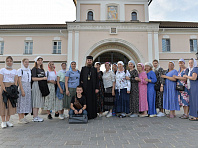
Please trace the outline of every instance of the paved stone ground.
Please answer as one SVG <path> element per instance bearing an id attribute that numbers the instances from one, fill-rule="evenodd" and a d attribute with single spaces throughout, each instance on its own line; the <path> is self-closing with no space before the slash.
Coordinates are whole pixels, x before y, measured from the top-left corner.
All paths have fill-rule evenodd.
<path id="1" fill-rule="evenodd" d="M 21 125 L 17 124 L 17 120 L 18 116 L 16 115 L 10 120 L 14 123 L 15 127 L 3 129 L 0 129 L 0 148 L 8 147 L 9 148 L 31 148 L 29 147 L 38 148 L 60 148 L 65 147 L 72 148 L 88 148 L 86 147 L 95 148 L 137 148 L 149 148 L 154 147 L 152 148 L 160 147 L 158 148 L 183 147 L 198 147 L 198 122 L 194 122 L 187 120 L 177 118 L 173 119 L 168 119 L 167 117 L 157 118 L 128 118 L 130 117 L 121 119 L 117 117 L 108 118 L 108 119 L 104 117 L 95 119 L 96 120 L 90 120 L 88 124 L 78 125 L 68 124 L 68 120 L 59 120 L 58 118 L 54 118 L 51 120 L 46 119 L 46 115 L 42 115 L 46 120 L 42 123 L 37 123 L 31 122 L 25 125 Z M 182 114 L 182 111 L 176 113 L 178 116 Z M 32 120 L 32 117 L 28 115 L 28 119 Z"/>

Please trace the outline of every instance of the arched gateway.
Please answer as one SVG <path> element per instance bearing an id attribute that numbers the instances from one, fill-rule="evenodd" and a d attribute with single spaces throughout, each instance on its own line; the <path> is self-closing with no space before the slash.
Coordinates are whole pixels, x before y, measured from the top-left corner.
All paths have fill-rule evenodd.
<path id="1" fill-rule="evenodd" d="M 133 60 L 137 63 L 141 62 L 143 63 L 145 62 L 143 56 L 135 46 L 127 41 L 121 39 L 111 38 L 112 39 L 107 39 L 100 41 L 92 46 L 84 56 L 84 58 L 82 63 L 83 65 L 86 61 L 86 57 L 87 55 L 91 55 L 94 57 L 94 61 L 99 61 L 103 63 L 106 62 L 118 62 L 115 60 L 121 60 L 126 63 L 129 61 L 127 60 Z M 106 61 L 105 59 L 106 57 Z"/>

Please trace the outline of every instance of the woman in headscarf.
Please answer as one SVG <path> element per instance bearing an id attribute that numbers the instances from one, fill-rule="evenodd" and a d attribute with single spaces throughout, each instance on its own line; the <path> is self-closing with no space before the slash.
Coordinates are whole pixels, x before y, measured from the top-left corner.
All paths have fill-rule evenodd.
<path id="1" fill-rule="evenodd" d="M 168 71 L 167 69 L 166 75 L 162 75 L 161 77 L 166 79 L 165 81 L 164 90 L 163 97 L 164 95 L 163 104 L 163 108 L 167 110 L 170 110 L 170 114 L 168 115 L 166 116 L 170 118 L 174 118 L 176 117 L 175 112 L 175 110 L 180 110 L 178 98 L 178 91 L 176 89 L 176 80 L 173 76 L 178 74 L 177 70 L 174 69 L 175 65 L 176 64 L 172 61 L 170 61 L 168 67 Z"/>
<path id="2" fill-rule="evenodd" d="M 182 106 L 183 106 L 184 112 L 185 113 L 181 116 L 179 117 L 182 119 L 188 119 L 189 117 L 189 92 L 187 82 L 187 78 L 182 77 L 187 73 L 188 73 L 189 69 L 185 67 L 185 61 L 184 59 L 180 59 L 178 62 L 179 66 L 180 67 L 178 72 L 178 76 L 175 75 L 173 76 L 176 80 L 177 78 L 177 85 L 179 86 L 183 86 L 181 87 L 185 89 L 180 91 L 179 92 L 178 97 L 179 101 L 179 105 Z"/>
<path id="3" fill-rule="evenodd" d="M 158 111 L 157 117 L 162 117 L 166 115 L 163 112 L 163 87 L 165 83 L 164 77 L 163 79 L 162 77 L 160 76 L 164 74 L 164 71 L 162 67 L 160 67 L 159 62 L 158 60 L 153 60 L 154 71 L 156 75 L 157 79 L 157 82 L 155 83 L 156 97 L 156 108 L 159 108 L 159 113 Z"/>
<path id="4" fill-rule="evenodd" d="M 45 110 L 47 110 L 48 115 L 48 119 L 52 119 L 51 112 L 49 111 L 57 109 L 56 108 L 56 102 L 55 87 L 57 79 L 57 75 L 55 70 L 54 61 L 53 63 L 52 61 L 48 63 L 48 71 L 46 71 L 47 81 L 48 86 L 50 93 L 49 95 L 45 97 L 44 111 Z"/>
<path id="5" fill-rule="evenodd" d="M 148 107 L 148 111 L 149 117 L 155 117 L 157 113 L 156 110 L 155 104 L 156 98 L 156 92 L 154 86 L 155 88 L 155 83 L 157 82 L 157 78 L 156 77 L 155 72 L 152 71 L 153 65 L 151 63 L 147 62 L 146 64 L 145 62 L 145 70 L 147 74 L 147 78 L 144 80 L 148 82 L 147 87 L 147 93 Z"/>
<path id="6" fill-rule="evenodd" d="M 63 104 L 64 108 L 68 109 L 68 111 L 70 110 L 70 106 L 72 97 L 76 95 L 76 88 L 79 84 L 80 80 L 80 71 L 76 69 L 76 63 L 75 61 L 71 61 L 69 71 L 66 72 L 65 82 L 66 92 L 66 101 L 63 102 L 64 106 Z"/>
<path id="7" fill-rule="evenodd" d="M 115 110 L 118 116 L 122 118 L 122 117 L 126 117 L 126 114 L 129 114 L 129 109 L 130 91 L 131 85 L 130 80 L 126 80 L 126 77 L 130 77 L 130 74 L 127 69 L 126 71 L 124 68 L 124 63 L 121 61 L 120 61 L 116 64 L 118 65 L 118 69 L 116 73 L 116 77 L 115 90 L 115 94 L 116 98 L 115 103 Z"/>
<path id="8" fill-rule="evenodd" d="M 126 79 L 131 81 L 131 85 L 130 98 L 130 113 L 131 113 L 130 117 L 138 117 L 139 111 L 139 93 L 138 82 L 140 82 L 136 79 L 138 79 L 138 72 L 135 68 L 135 62 L 131 60 L 131 61 L 128 62 L 129 72 L 131 77 L 129 78 L 128 76 Z"/>
<path id="9" fill-rule="evenodd" d="M 57 77 L 57 87 L 56 96 L 58 100 L 55 102 L 57 102 L 56 105 L 60 110 L 61 106 L 62 108 L 63 109 L 58 111 L 58 109 L 55 110 L 59 112 L 59 119 L 64 119 L 64 113 L 63 102 L 66 101 L 66 94 L 65 83 L 66 69 L 66 65 L 67 67 L 66 63 L 61 63 L 61 70 L 58 72 Z"/>
<path id="10" fill-rule="evenodd" d="M 106 117 L 109 118 L 107 117 L 112 117 L 112 112 L 114 105 L 115 99 L 115 95 L 113 90 L 116 88 L 114 88 L 115 84 L 114 85 L 115 81 L 115 75 L 113 71 L 111 71 L 111 64 L 108 62 L 106 62 L 105 65 L 105 69 L 106 69 L 103 74 L 103 78 L 102 76 L 103 79 L 105 92 L 104 95 L 104 111 L 109 111 L 109 112 Z"/>
<path id="11" fill-rule="evenodd" d="M 187 78 L 188 88 L 190 93 L 189 102 L 189 108 L 190 110 L 189 115 L 193 117 L 193 118 L 188 119 L 191 121 L 198 121 L 198 101 L 197 103 L 198 97 L 198 90 L 197 92 L 198 84 L 198 69 L 196 60 L 193 58 L 192 57 L 189 61 L 189 72 L 184 75 L 183 77 Z"/>
<path id="12" fill-rule="evenodd" d="M 97 112 L 99 115 L 99 117 L 102 117 L 102 113 L 104 112 L 104 107 L 103 109 L 104 105 L 104 86 L 102 76 L 103 78 L 103 72 L 100 70 L 101 64 L 100 62 L 96 62 L 94 67 L 97 69 L 99 84 L 99 92 L 96 94 L 97 98 Z"/>
<path id="13" fill-rule="evenodd" d="M 145 71 L 144 70 L 144 65 L 142 63 L 138 63 L 137 65 L 137 69 L 139 73 L 138 77 L 140 77 L 135 79 L 138 81 L 139 93 L 139 112 L 141 112 L 143 113 L 139 116 L 141 117 L 145 117 L 149 115 L 147 113 L 148 109 L 147 93 L 147 86 L 148 82 L 144 80 L 147 79 L 147 75 Z"/>
<path id="14" fill-rule="evenodd" d="M 6 66 L 0 70 L 0 83 L 1 87 L 0 94 L 0 115 L 2 120 L 1 127 L 4 128 L 8 127 L 12 127 L 14 125 L 10 122 L 9 122 L 11 115 L 15 115 L 16 111 L 16 108 L 12 106 L 11 102 L 10 101 L 8 97 L 7 104 L 7 109 L 5 103 L 2 96 L 3 91 L 6 91 L 6 88 L 11 86 L 12 85 L 18 86 L 17 85 L 17 81 L 18 79 L 17 72 L 16 70 L 12 68 L 13 64 L 13 58 L 11 56 L 7 56 L 5 62 Z"/>
<path id="15" fill-rule="evenodd" d="M 21 67 L 22 68 L 18 69 L 18 76 L 19 92 L 19 96 L 17 104 L 17 112 L 19 116 L 19 120 L 18 123 L 24 124 L 28 123 L 28 121 L 24 116 L 25 114 L 32 113 L 32 108 L 31 91 L 31 71 L 29 67 L 29 59 L 25 58 L 24 58 L 21 63 Z"/>

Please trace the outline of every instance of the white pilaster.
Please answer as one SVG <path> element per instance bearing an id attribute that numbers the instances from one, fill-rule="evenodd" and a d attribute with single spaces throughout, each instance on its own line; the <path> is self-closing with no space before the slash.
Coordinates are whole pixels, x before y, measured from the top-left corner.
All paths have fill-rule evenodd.
<path id="1" fill-rule="evenodd" d="M 68 34 L 68 46 L 67 53 L 68 51 L 67 56 L 67 60 L 68 66 L 69 64 L 72 60 L 72 31 L 69 31 Z"/>
<path id="2" fill-rule="evenodd" d="M 100 8 L 100 19 L 101 21 L 105 21 L 106 19 L 106 4 L 105 3 L 101 3 Z"/>
<path id="3" fill-rule="evenodd" d="M 145 22 L 149 22 L 149 12 L 148 3 L 145 3 L 144 6 L 145 10 L 144 8 L 145 12 Z"/>
<path id="4" fill-rule="evenodd" d="M 156 58 L 159 62 L 159 47 L 158 36 L 158 32 L 154 32 L 154 42 L 155 56 L 155 60 Z"/>
<path id="5" fill-rule="evenodd" d="M 123 22 L 125 21 L 125 7 L 124 3 L 121 3 L 120 6 L 120 21 Z"/>
<path id="6" fill-rule="evenodd" d="M 80 2 L 78 2 L 76 8 L 77 6 L 76 11 L 76 21 L 80 21 Z"/>
<path id="7" fill-rule="evenodd" d="M 78 67 L 78 63 L 79 53 L 79 31 L 75 31 L 75 55 L 76 67 Z"/>
<path id="8" fill-rule="evenodd" d="M 152 62 L 153 58 L 152 45 L 153 47 L 152 42 L 152 32 L 148 32 L 148 61 L 151 62 Z"/>

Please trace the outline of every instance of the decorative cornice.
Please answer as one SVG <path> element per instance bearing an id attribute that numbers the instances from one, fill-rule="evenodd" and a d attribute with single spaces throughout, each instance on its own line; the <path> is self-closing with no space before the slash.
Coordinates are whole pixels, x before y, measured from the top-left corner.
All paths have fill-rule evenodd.
<path id="1" fill-rule="evenodd" d="M 133 31 L 140 32 L 154 32 L 152 31 L 158 32 L 159 30 L 159 24 L 141 23 L 126 23 L 114 22 L 92 23 L 86 23 L 82 22 L 80 23 L 74 22 L 76 23 L 67 23 L 67 28 L 68 30 L 89 31 L 106 31 L 113 27 L 117 28 L 120 31 L 130 31 L 135 32 Z"/>

